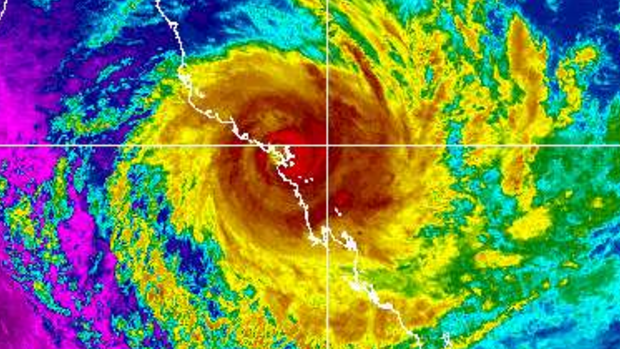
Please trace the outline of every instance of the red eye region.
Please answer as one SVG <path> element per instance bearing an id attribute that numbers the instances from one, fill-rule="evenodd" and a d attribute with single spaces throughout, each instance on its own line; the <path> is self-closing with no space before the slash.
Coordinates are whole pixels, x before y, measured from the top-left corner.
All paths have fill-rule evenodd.
<path id="1" fill-rule="evenodd" d="M 291 152 L 294 156 L 293 161 L 293 165 L 289 167 L 282 167 L 281 172 L 289 178 L 302 185 L 319 180 L 323 179 L 325 174 L 326 158 L 326 148 L 306 147 L 291 148 Z"/>
<path id="2" fill-rule="evenodd" d="M 289 150 L 293 156 L 291 166 L 280 165 L 279 171 L 288 178 L 301 186 L 305 186 L 323 181 L 325 177 L 326 161 L 326 148 L 321 146 L 325 141 L 324 132 L 324 128 L 315 125 L 311 125 L 303 133 L 298 130 L 291 128 L 279 130 L 268 135 L 267 142 L 276 145 L 287 145 L 291 146 Z M 262 173 L 271 183 L 276 175 L 278 181 L 283 182 L 277 171 L 275 159 L 270 159 L 270 155 L 262 151 L 257 154 L 258 167 L 264 172 Z M 279 148 L 280 152 L 284 153 L 284 148 Z"/>
<path id="3" fill-rule="evenodd" d="M 279 152 L 283 152 L 285 144 L 294 157 L 292 166 L 278 168 L 275 156 L 255 147 L 243 147 L 219 150 L 213 163 L 217 169 L 217 207 L 219 216 L 222 220 L 222 228 L 232 241 L 239 233 L 251 238 L 253 242 L 267 249 L 287 253 L 293 250 L 298 254 L 302 250 L 308 253 L 315 253 L 307 239 L 308 232 L 307 223 L 316 230 L 324 223 L 326 212 L 326 148 L 319 145 L 324 131 L 323 127 L 318 131 L 321 136 L 313 137 L 305 136 L 310 128 L 291 127 L 268 133 L 260 141 L 274 145 Z M 308 210 L 307 222 L 303 209 L 292 185 L 284 179 L 288 179 L 299 186 L 299 191 Z"/>

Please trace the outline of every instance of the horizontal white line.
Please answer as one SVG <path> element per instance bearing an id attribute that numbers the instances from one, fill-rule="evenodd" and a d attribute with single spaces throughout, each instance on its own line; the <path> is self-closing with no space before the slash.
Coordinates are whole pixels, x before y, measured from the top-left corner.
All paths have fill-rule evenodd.
<path id="1" fill-rule="evenodd" d="M 253 144 L 0 144 L 0 148 L 91 148 L 89 147 L 96 148 L 232 148 L 255 147 L 259 147 L 259 145 Z"/>
<path id="2" fill-rule="evenodd" d="M 322 148 L 620 148 L 620 144 L 337 144 L 331 143 L 329 144 L 271 144 L 272 146 L 281 147 L 289 147 L 293 148 L 297 147 Z M 0 144 L 0 148 L 248 148 L 259 147 L 259 145 L 253 144 Z"/>

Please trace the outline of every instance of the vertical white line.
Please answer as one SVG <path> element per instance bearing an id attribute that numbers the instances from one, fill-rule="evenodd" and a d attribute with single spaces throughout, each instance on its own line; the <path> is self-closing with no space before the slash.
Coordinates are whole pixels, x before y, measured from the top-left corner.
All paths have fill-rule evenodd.
<path id="1" fill-rule="evenodd" d="M 329 317 L 330 313 L 330 289 L 329 285 L 330 281 L 330 248 L 329 244 L 331 235 L 329 221 L 330 212 L 329 193 L 329 157 L 330 153 L 329 144 L 329 75 L 329 6 L 329 0 L 326 0 L 326 21 L 325 25 L 326 33 L 326 85 L 326 144 L 325 150 L 326 162 L 326 208 L 325 206 L 326 213 L 325 224 L 326 226 L 324 234 L 326 254 L 326 306 L 326 348 L 329 349 L 330 345 Z"/>

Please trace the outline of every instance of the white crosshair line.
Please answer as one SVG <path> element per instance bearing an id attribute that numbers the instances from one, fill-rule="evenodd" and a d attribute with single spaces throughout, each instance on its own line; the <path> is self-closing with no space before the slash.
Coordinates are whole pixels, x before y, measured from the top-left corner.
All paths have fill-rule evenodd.
<path id="1" fill-rule="evenodd" d="M 503 148 L 507 149 L 550 148 L 620 148 L 620 144 L 338 144 L 330 143 L 329 145 L 323 144 L 276 144 L 266 143 L 266 145 L 278 148 L 373 148 L 381 149 L 418 148 L 430 148 L 439 149 L 443 148 L 478 149 L 492 149 Z M 41 143 L 37 144 L 19 143 L 7 143 L 0 144 L 0 148 L 260 148 L 260 145 L 252 144 L 208 144 L 210 143 L 196 144 L 191 143 L 185 144 L 155 144 L 107 143 Z"/>
<path id="2" fill-rule="evenodd" d="M 325 130 L 326 134 L 325 145 L 326 158 L 325 191 L 325 225 L 328 230 L 330 229 L 330 224 L 329 220 L 330 216 L 330 194 L 329 179 L 330 175 L 329 170 L 329 159 L 330 155 L 329 140 L 329 111 L 329 82 L 330 78 L 329 71 L 330 56 L 329 45 L 329 33 L 330 15 L 329 0 L 326 0 L 325 34 L 325 55 L 326 61 L 325 78 L 325 111 L 326 125 Z M 325 252 L 325 264 L 326 272 L 325 276 L 326 286 L 326 290 L 325 294 L 326 300 L 326 309 L 325 324 L 326 348 L 330 349 L 330 244 L 329 246 L 330 239 L 326 237 Z M 330 234 L 329 230 L 327 233 Z"/>

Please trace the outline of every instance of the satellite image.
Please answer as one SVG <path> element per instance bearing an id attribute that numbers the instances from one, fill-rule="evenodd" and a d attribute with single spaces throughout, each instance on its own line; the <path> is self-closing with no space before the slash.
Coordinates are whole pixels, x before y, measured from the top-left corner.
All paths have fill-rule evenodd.
<path id="1" fill-rule="evenodd" d="M 0 349 L 156 348 L 203 349 L 620 349 L 620 1 L 613 0 L 0 0 Z"/>

